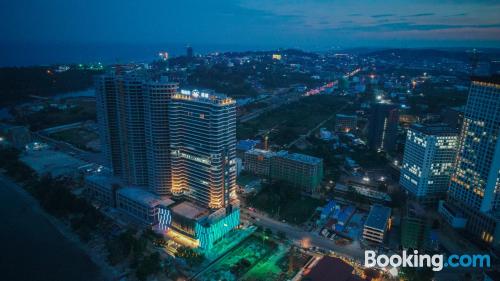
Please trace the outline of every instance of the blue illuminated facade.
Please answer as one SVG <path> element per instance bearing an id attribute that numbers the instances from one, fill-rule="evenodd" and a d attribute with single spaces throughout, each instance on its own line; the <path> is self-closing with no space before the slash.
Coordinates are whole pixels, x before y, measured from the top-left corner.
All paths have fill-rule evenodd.
<path id="1" fill-rule="evenodd" d="M 170 209 L 167 208 L 169 207 L 163 206 L 158 206 L 158 228 L 162 231 L 167 231 L 170 226 L 172 221 L 172 217 Z"/>
<path id="2" fill-rule="evenodd" d="M 240 221 L 240 209 L 235 209 L 229 214 L 228 214 L 219 220 L 215 222 L 209 222 L 205 219 L 197 222 L 195 226 L 195 232 L 196 238 L 199 242 L 199 247 L 206 250 L 210 250 L 213 246 L 215 242 L 221 238 L 227 233 L 238 226 Z"/>

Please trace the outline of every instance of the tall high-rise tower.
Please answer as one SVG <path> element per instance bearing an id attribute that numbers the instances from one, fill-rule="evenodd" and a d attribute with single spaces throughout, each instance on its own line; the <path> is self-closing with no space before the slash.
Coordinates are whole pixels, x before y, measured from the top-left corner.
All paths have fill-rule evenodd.
<path id="1" fill-rule="evenodd" d="M 160 81 L 151 81 L 145 82 L 144 102 L 145 108 L 144 129 L 145 127 L 145 144 L 148 167 L 148 187 L 150 191 L 158 195 L 166 195 L 172 193 L 172 180 L 171 149 L 171 139 L 169 116 L 168 116 L 171 105 L 172 96 L 178 91 L 178 84 L 174 83 L 169 83 L 166 78 L 161 78 Z"/>
<path id="2" fill-rule="evenodd" d="M 235 197 L 236 175 L 236 109 L 234 101 L 226 96 L 207 91 L 178 91 L 178 84 L 168 82 L 165 78 L 155 81 L 134 74 L 116 75 L 112 74 L 99 77 L 96 86 L 99 122 L 104 153 L 108 164 L 116 175 L 127 183 L 145 188 L 158 195 L 172 195 L 185 198 L 212 209 L 222 208 L 228 206 L 231 198 Z"/>
<path id="3" fill-rule="evenodd" d="M 399 114 L 398 105 L 385 102 L 378 102 L 372 104 L 370 120 L 368 126 L 368 144 L 371 150 L 379 150 L 390 151 L 395 150 L 398 130 Z"/>
<path id="4" fill-rule="evenodd" d="M 462 221 L 458 226 L 464 227 L 476 237 L 487 243 L 500 245 L 500 231 L 498 218 L 500 203 L 500 91 L 500 76 L 493 77 L 476 77 L 472 79 L 468 100 L 465 109 L 463 125 L 459 139 L 458 153 L 455 161 L 456 168 L 451 180 L 449 191 L 449 201 L 441 203 L 440 211 L 450 223 Z M 461 220 L 456 220 L 458 216 L 462 216 Z"/>
<path id="5" fill-rule="evenodd" d="M 147 186 L 147 169 L 146 152 L 144 134 L 144 110 L 143 87 L 142 78 L 134 74 L 127 74 L 121 75 L 109 74 L 99 77 L 96 81 L 97 116 L 100 127 L 101 142 L 105 158 L 107 163 L 116 175 L 122 178 L 126 183 L 141 186 Z"/>
<path id="6" fill-rule="evenodd" d="M 410 197 L 423 204 L 435 204 L 440 199 L 444 199 L 446 193 L 448 189 L 450 177 L 455 159 L 457 146 L 458 132 L 444 124 L 425 125 L 419 124 L 414 124 L 408 129 L 403 160 L 401 170 L 400 183 L 406 190 L 409 193 Z"/>
<path id="7" fill-rule="evenodd" d="M 172 193 L 177 194 L 182 194 L 203 205 L 213 208 L 220 208 L 228 205 L 231 197 L 235 193 L 236 179 L 236 119 L 235 102 L 226 96 L 209 92 L 183 90 L 173 96 L 169 112 L 169 120 L 171 136 L 172 176 Z"/>

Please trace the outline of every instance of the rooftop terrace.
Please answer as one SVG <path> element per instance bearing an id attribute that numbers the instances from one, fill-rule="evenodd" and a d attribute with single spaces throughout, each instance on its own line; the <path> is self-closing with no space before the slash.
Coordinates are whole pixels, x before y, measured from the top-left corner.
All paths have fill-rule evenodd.
<path id="1" fill-rule="evenodd" d="M 201 206 L 195 204 L 188 201 L 184 201 L 171 207 L 172 212 L 181 215 L 186 218 L 196 220 L 201 218 L 204 217 L 209 214 L 209 210 Z"/>
<path id="2" fill-rule="evenodd" d="M 282 153 L 284 154 L 280 154 L 280 156 L 286 159 L 290 159 L 291 160 L 300 162 L 308 164 L 318 164 L 323 161 L 321 160 L 323 159 L 319 158 L 313 156 L 296 153 Z"/>
<path id="3" fill-rule="evenodd" d="M 141 188 L 135 187 L 124 187 L 126 188 L 119 189 L 117 193 L 124 196 L 129 199 L 140 203 L 149 206 L 153 207 L 159 205 L 169 206 L 176 202 L 167 197 L 160 197 L 149 192 Z"/>

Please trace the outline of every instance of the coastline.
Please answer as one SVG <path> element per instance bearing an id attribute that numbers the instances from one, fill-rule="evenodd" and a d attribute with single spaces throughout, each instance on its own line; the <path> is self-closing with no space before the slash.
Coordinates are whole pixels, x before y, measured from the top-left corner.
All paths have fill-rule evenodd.
<path id="1" fill-rule="evenodd" d="M 99 249 L 93 248 L 90 245 L 83 242 L 79 239 L 78 235 L 71 230 L 70 226 L 62 221 L 46 212 L 40 205 L 36 199 L 30 194 L 19 184 L 4 174 L 0 172 L 1 181 L 9 183 L 4 186 L 17 194 L 18 194 L 20 199 L 26 202 L 31 210 L 37 215 L 38 215 L 44 219 L 59 233 L 70 243 L 75 246 L 90 259 L 93 264 L 99 269 L 100 276 L 105 280 L 117 280 L 117 278 L 120 274 L 117 269 L 108 264 L 106 260 L 106 256 Z M 96 240 L 92 240 L 91 244 Z"/>

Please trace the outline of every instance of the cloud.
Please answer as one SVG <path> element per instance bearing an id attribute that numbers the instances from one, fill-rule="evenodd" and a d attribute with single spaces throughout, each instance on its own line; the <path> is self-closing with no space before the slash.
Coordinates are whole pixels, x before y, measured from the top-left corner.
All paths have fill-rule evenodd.
<path id="1" fill-rule="evenodd" d="M 437 14 L 434 13 L 419 13 L 415 14 L 404 16 L 405 17 L 417 17 L 432 16 Z"/>
<path id="2" fill-rule="evenodd" d="M 446 17 L 462 17 L 468 15 L 467 13 L 459 13 L 457 14 L 453 14 Z"/>
<path id="3" fill-rule="evenodd" d="M 375 15 L 370 16 L 373 18 L 383 18 L 388 17 L 395 16 L 395 14 L 377 14 Z"/>
<path id="4" fill-rule="evenodd" d="M 396 31 L 410 31 L 414 30 L 425 31 L 435 30 L 458 29 L 470 28 L 477 29 L 500 28 L 500 24 L 459 24 L 454 25 L 446 24 L 421 24 L 406 22 L 397 22 L 391 23 L 372 25 L 360 26 L 354 28 L 361 31 L 370 31 L 377 32 L 381 31 L 385 32 Z"/>

